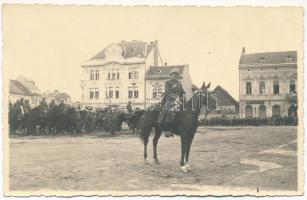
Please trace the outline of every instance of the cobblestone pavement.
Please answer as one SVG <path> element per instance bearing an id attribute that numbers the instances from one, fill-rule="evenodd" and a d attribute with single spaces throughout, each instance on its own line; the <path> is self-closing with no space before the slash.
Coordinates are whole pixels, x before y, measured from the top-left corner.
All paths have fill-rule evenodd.
<path id="1" fill-rule="evenodd" d="M 43 189 L 60 190 L 95 190 L 99 191 L 108 190 L 132 191 L 137 190 L 202 190 L 216 187 L 223 188 L 248 188 L 254 190 L 297 190 L 297 159 L 296 155 L 297 145 L 296 127 L 256 127 L 234 128 L 209 128 L 199 127 L 198 131 L 193 142 L 190 157 L 192 170 L 187 173 L 182 173 L 179 166 L 180 152 L 180 137 L 169 138 L 161 137 L 158 148 L 158 153 L 161 164 L 157 165 L 151 159 L 148 165 L 143 163 L 143 144 L 136 136 L 127 134 L 114 137 L 99 137 L 95 135 L 72 137 L 67 136 L 10 138 L 10 171 L 9 175 L 10 185 L 10 190 L 39 190 Z M 149 144 L 149 155 L 152 155 L 152 148 Z"/>

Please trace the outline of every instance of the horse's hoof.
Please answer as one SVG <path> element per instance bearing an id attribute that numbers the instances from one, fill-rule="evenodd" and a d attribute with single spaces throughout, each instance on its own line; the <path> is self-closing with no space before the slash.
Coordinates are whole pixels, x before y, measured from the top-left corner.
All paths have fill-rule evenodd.
<path id="1" fill-rule="evenodd" d="M 185 173 L 189 172 L 188 171 L 186 167 L 185 166 L 181 166 L 181 171 Z"/>
<path id="2" fill-rule="evenodd" d="M 148 159 L 144 159 L 144 164 L 147 165 L 149 164 L 149 160 Z"/>
<path id="3" fill-rule="evenodd" d="M 189 163 L 185 163 L 187 164 L 185 166 L 188 171 L 192 170 L 191 169 L 191 165 L 190 167 Z"/>
<path id="4" fill-rule="evenodd" d="M 155 159 L 154 163 L 156 164 L 160 164 L 160 161 L 157 159 Z"/>

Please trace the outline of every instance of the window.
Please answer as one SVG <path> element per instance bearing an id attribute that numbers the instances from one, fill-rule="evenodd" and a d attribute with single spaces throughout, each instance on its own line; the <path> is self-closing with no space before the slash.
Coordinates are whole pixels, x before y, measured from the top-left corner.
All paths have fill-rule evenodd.
<path id="1" fill-rule="evenodd" d="M 264 81 L 260 81 L 259 86 L 259 93 L 261 94 L 265 94 L 266 93 L 265 88 L 265 82 Z"/>
<path id="2" fill-rule="evenodd" d="M 89 95 L 90 99 L 93 99 L 94 97 L 94 91 L 93 93 L 92 89 L 90 89 L 90 94 Z"/>
<path id="3" fill-rule="evenodd" d="M 293 58 L 289 55 L 288 55 L 285 60 L 288 61 L 288 62 L 293 60 Z"/>
<path id="4" fill-rule="evenodd" d="M 251 95 L 252 93 L 252 86 L 251 82 L 247 82 L 246 85 L 246 95 Z"/>
<path id="5" fill-rule="evenodd" d="M 128 87 L 128 97 L 130 100 L 133 96 L 133 88 L 132 87 Z"/>
<path id="6" fill-rule="evenodd" d="M 109 96 L 108 94 L 109 98 L 113 98 L 113 87 L 109 87 Z"/>
<path id="7" fill-rule="evenodd" d="M 95 99 L 93 98 L 98 99 L 99 99 L 99 89 L 97 88 L 90 88 L 89 98 L 91 99 Z"/>
<path id="8" fill-rule="evenodd" d="M 99 90 L 97 89 L 95 89 L 95 99 L 99 99 Z"/>
<path id="9" fill-rule="evenodd" d="M 90 70 L 90 80 L 94 80 L 94 70 Z"/>
<path id="10" fill-rule="evenodd" d="M 279 105 L 274 105 L 272 108 L 272 113 L 273 117 L 275 117 L 280 116 L 281 109 Z"/>
<path id="11" fill-rule="evenodd" d="M 132 79 L 138 79 L 138 71 L 133 70 L 135 71 L 130 71 L 128 75 L 129 77 L 127 78 Z"/>
<path id="12" fill-rule="evenodd" d="M 109 72 L 108 74 L 108 80 L 112 79 L 111 78 L 111 76 Z"/>
<path id="13" fill-rule="evenodd" d="M 266 62 L 265 58 L 263 57 L 262 56 L 259 60 L 259 62 L 263 63 Z"/>
<path id="14" fill-rule="evenodd" d="M 134 73 L 134 79 L 138 79 L 138 72 L 136 70 Z"/>
<path id="15" fill-rule="evenodd" d="M 279 94 L 279 82 L 278 81 L 274 81 L 273 86 L 273 94 Z"/>
<path id="16" fill-rule="evenodd" d="M 264 105 L 260 105 L 259 108 L 259 118 L 264 119 L 267 117 L 266 114 L 266 106 Z"/>
<path id="17" fill-rule="evenodd" d="M 134 98 L 138 98 L 139 93 L 138 89 L 135 89 L 134 92 Z"/>
<path id="18" fill-rule="evenodd" d="M 294 80 L 291 80 L 290 83 L 290 89 L 289 87 L 290 94 L 296 93 L 296 85 Z"/>
<path id="19" fill-rule="evenodd" d="M 253 109 L 251 105 L 247 105 L 245 108 L 245 117 L 248 118 L 252 118 L 253 116 Z"/>
<path id="20" fill-rule="evenodd" d="M 119 89 L 120 88 L 116 87 L 115 96 L 116 99 L 120 98 L 119 97 Z"/>
<path id="21" fill-rule="evenodd" d="M 120 75 L 118 71 L 117 73 L 117 79 L 121 78 L 120 77 Z"/>
<path id="22" fill-rule="evenodd" d="M 161 86 L 157 86 L 153 88 L 153 95 L 152 93 L 153 99 L 160 99 L 162 94 L 162 87 Z"/>
<path id="23" fill-rule="evenodd" d="M 112 76 L 112 80 L 116 79 L 115 78 L 115 73 L 113 71 Z"/>
<path id="24" fill-rule="evenodd" d="M 95 79 L 98 80 L 99 80 L 99 70 L 96 70 L 95 73 Z"/>

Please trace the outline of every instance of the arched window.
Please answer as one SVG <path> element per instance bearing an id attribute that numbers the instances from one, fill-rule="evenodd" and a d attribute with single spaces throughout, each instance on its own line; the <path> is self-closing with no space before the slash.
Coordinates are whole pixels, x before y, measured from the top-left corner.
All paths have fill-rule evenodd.
<path id="1" fill-rule="evenodd" d="M 281 110 L 280 106 L 278 105 L 274 105 L 272 108 L 272 116 L 275 117 L 280 116 Z"/>
<path id="2" fill-rule="evenodd" d="M 279 81 L 274 81 L 273 88 L 273 93 L 275 94 L 279 94 Z"/>
<path id="3" fill-rule="evenodd" d="M 290 94 L 292 94 L 296 93 L 296 85 L 294 80 L 290 80 L 290 89 L 289 87 Z"/>
<path id="4" fill-rule="evenodd" d="M 260 105 L 259 108 L 259 118 L 261 118 L 262 119 L 267 117 L 266 112 L 266 106 L 264 105 Z"/>
<path id="5" fill-rule="evenodd" d="M 253 109 L 251 105 L 247 105 L 245 108 L 245 117 L 248 118 L 252 118 L 253 116 Z"/>
<path id="6" fill-rule="evenodd" d="M 252 93 L 252 86 L 251 82 L 247 82 L 246 85 L 246 95 L 251 95 Z"/>
<path id="7" fill-rule="evenodd" d="M 264 81 L 260 81 L 259 86 L 259 94 L 265 94 L 265 82 Z"/>

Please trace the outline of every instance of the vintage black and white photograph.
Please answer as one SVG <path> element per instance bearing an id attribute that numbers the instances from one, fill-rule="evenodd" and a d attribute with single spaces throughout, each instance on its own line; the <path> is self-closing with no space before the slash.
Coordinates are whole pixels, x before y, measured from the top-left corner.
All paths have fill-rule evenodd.
<path id="1" fill-rule="evenodd" d="M 4 191 L 7 196 L 52 195 L 66 196 L 79 195 L 257 195 L 303 195 L 303 47 L 303 9 L 299 7 L 262 7 L 120 6 L 33 5 L 8 4 L 3 6 L 3 49 L 4 187 Z"/>

